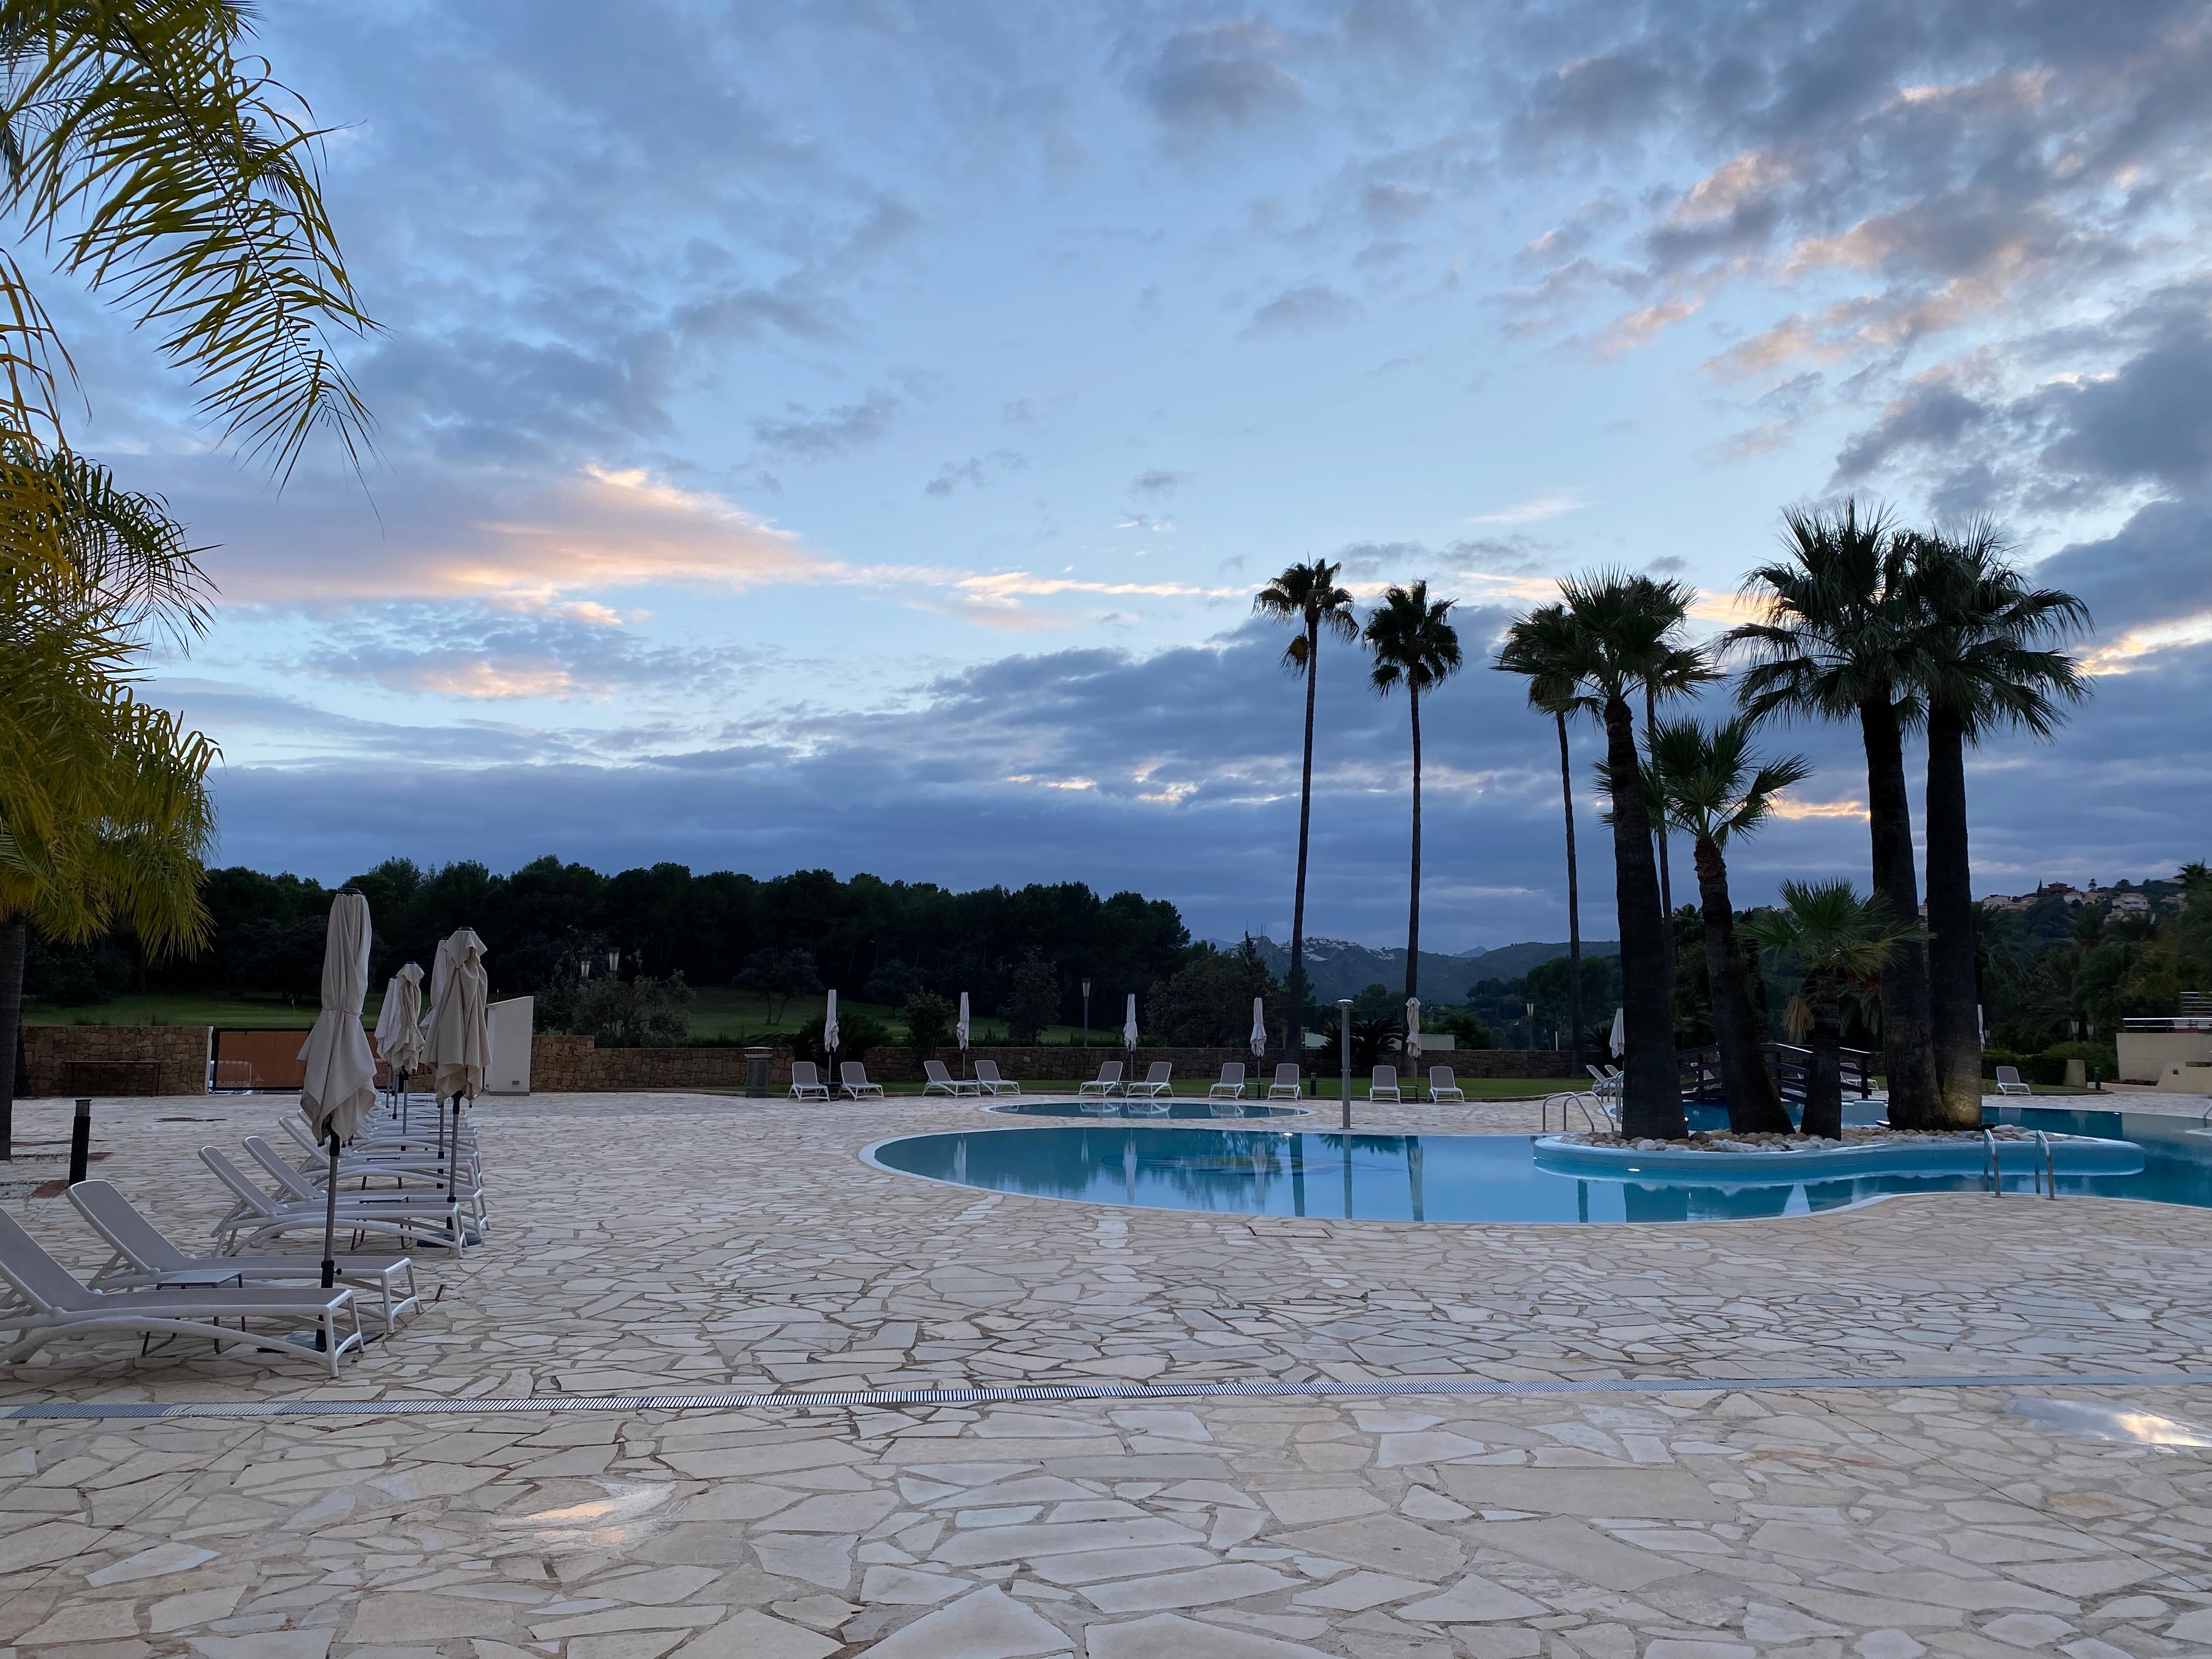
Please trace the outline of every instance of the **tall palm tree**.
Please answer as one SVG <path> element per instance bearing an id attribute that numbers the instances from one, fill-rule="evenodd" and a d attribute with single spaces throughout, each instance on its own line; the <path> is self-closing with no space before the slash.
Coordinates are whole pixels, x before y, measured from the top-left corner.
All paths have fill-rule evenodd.
<path id="1" fill-rule="evenodd" d="M 1651 778 L 1666 814 L 1691 836 L 1702 904 L 1705 948 L 1723 1083 L 1732 1129 L 1741 1133 L 1787 1133 L 1790 1124 L 1764 1060 L 1735 923 L 1724 855 L 1730 843 L 1755 831 L 1773 811 L 1776 796 L 1808 775 L 1812 768 L 1802 755 L 1764 762 L 1751 750 L 1751 722 L 1739 715 L 1709 732 L 1691 721 L 1671 722 L 1659 727 L 1651 746 Z"/>
<path id="2" fill-rule="evenodd" d="M 1701 686 L 1723 677 L 1703 647 L 1684 646 L 1667 653 L 1644 678 L 1645 730 L 1644 742 L 1647 763 L 1656 743 L 1658 707 L 1662 701 L 1694 695 Z M 1663 963 L 1671 1006 L 1676 976 L 1668 823 L 1663 811 L 1655 820 L 1661 912 L 1665 916 L 1668 946 Z"/>
<path id="3" fill-rule="evenodd" d="M 1341 566 L 1316 559 L 1287 568 L 1255 596 L 1254 612 L 1276 620 L 1295 622 L 1300 629 L 1286 647 L 1282 660 L 1285 670 L 1304 678 L 1305 701 L 1298 837 L 1288 983 L 1293 1021 L 1302 1032 L 1308 994 L 1303 966 L 1304 912 L 1307 881 L 1318 653 L 1322 635 L 1331 634 L 1346 641 L 1358 638 L 1358 626 L 1352 610 L 1353 595 L 1335 584 Z"/>
<path id="4" fill-rule="evenodd" d="M 1597 712 L 1597 702 L 1577 689 L 1574 667 L 1577 648 L 1572 622 L 1563 605 L 1554 604 L 1536 608 L 1510 625 L 1494 668 L 1526 677 L 1529 706 L 1553 717 L 1559 744 L 1565 827 L 1569 918 L 1570 991 L 1572 1075 L 1581 1076 L 1586 1024 L 1581 962 L 1577 851 L 1568 721 L 1571 714 Z"/>
<path id="5" fill-rule="evenodd" d="M 1422 693 L 1434 689 L 1462 665 L 1461 645 L 1448 617 L 1456 600 L 1430 600 L 1425 581 L 1416 581 L 1408 587 L 1391 586 L 1365 626 L 1364 637 L 1374 659 L 1369 682 L 1378 695 L 1384 696 L 1402 684 L 1408 693 L 1412 738 L 1412 825 L 1410 896 L 1405 995 L 1409 1001 L 1417 996 L 1421 860 L 1421 747 L 1419 702 Z"/>
<path id="6" fill-rule="evenodd" d="M 2000 726 L 2023 728 L 2038 738 L 2051 738 L 2063 718 L 2061 706 L 2086 697 L 2089 686 L 2073 658 L 2050 644 L 2089 625 L 2088 610 L 2078 598 L 2059 590 L 2031 588 L 2008 559 L 2009 548 L 1993 524 L 1984 519 L 1953 535 L 1936 532 L 1904 536 L 1909 580 L 1923 625 L 1922 681 L 1927 705 L 1926 883 L 1932 1040 L 1941 1116 L 1956 1127 L 1978 1125 L 1982 1095 L 1980 1021 L 1964 755 L 1966 745 Z"/>
<path id="7" fill-rule="evenodd" d="M 1751 661 L 1738 686 L 1740 703 L 1755 720 L 1774 714 L 1857 722 L 1866 759 L 1874 890 L 1905 922 L 1917 919 L 1918 891 L 1904 758 L 1905 736 L 1924 720 L 1923 636 L 1904 546 L 1882 511 L 1865 514 L 1849 500 L 1836 511 L 1802 508 L 1786 511 L 1784 556 L 1752 570 L 1744 588 L 1760 609 L 1760 619 L 1732 630 L 1727 640 Z M 1900 940 L 1880 984 L 1890 1120 L 1902 1128 L 1942 1127 L 1935 1079 L 1926 953 L 1917 933 Z"/>
<path id="8" fill-rule="evenodd" d="M 1802 1121 L 1803 1133 L 1839 1139 L 1842 1132 L 1840 1048 L 1844 996 L 1847 988 L 1878 981 L 1904 951 L 1923 937 L 1918 927 L 1899 921 L 1881 895 L 1861 897 L 1846 881 L 1821 884 L 1784 883 L 1782 908 L 1755 912 L 1745 922 L 1745 934 L 1771 952 L 1795 954 L 1804 978 L 1792 1011 L 1808 1024 L 1812 1054 Z"/>
<path id="9" fill-rule="evenodd" d="M 1680 1138 L 1687 1132 L 1678 1080 L 1665 962 L 1673 949 L 1667 920 L 1661 912 L 1650 812 L 1644 787 L 1632 697 L 1681 645 L 1679 634 L 1692 595 L 1679 583 L 1608 572 L 1560 583 L 1572 646 L 1565 660 L 1575 684 L 1599 705 L 1607 738 L 1606 766 L 1609 779 L 1635 781 L 1632 786 L 1611 789 L 1617 918 L 1624 984 L 1622 1013 L 1626 1037 L 1621 1127 L 1626 1137 Z"/>

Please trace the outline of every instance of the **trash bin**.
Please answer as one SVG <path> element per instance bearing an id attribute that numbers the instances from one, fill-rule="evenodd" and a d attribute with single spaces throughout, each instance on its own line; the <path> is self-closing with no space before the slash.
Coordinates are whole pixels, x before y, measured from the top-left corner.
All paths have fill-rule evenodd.
<path id="1" fill-rule="evenodd" d="M 748 1097 L 764 1098 L 769 1096 L 770 1065 L 774 1051 L 770 1047 L 755 1046 L 747 1048 L 745 1057 L 745 1094 Z"/>

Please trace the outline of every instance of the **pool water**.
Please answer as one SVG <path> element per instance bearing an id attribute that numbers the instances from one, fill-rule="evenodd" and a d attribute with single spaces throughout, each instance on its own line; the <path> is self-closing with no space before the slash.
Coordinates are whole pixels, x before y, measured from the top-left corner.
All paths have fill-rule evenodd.
<path id="1" fill-rule="evenodd" d="M 1841 1180 L 1700 1186 L 1553 1173 L 1536 1166 L 1530 1136 L 1351 1134 L 1273 1128 L 1178 1129 L 1134 1121 L 928 1134 L 878 1143 L 867 1156 L 894 1171 L 980 1189 L 1097 1203 L 1229 1214 L 1444 1222 L 1603 1223 L 1741 1219 L 1826 1212 L 1906 1193 L 1984 1191 L 1979 1175 L 1864 1174 Z M 2212 1136 L 2194 1133 L 2191 1121 L 2161 1115 L 2006 1108 L 2002 1119 L 2033 1128 L 2131 1140 L 2144 1149 L 2143 1168 L 2130 1174 L 2060 1174 L 2057 1192 L 2212 1206 Z M 2037 1160 L 2029 1143 L 2005 1143 L 2001 1158 L 2004 1194 L 2030 1194 Z"/>
<path id="2" fill-rule="evenodd" d="M 1170 1120 L 1232 1121 L 1309 1115 L 1303 1109 L 1288 1106 L 1272 1106 L 1253 1102 L 1141 1099 L 1131 1102 L 1118 1100 L 1102 1103 L 1088 1102 L 1088 1109 L 1073 1100 L 1054 1100 L 988 1108 L 1000 1115 L 1069 1119 L 1110 1122 Z"/>

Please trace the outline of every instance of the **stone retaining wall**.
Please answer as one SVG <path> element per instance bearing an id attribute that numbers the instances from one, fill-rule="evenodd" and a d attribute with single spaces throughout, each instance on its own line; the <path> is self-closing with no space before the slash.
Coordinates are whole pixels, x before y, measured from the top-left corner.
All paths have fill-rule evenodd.
<path id="1" fill-rule="evenodd" d="M 26 1097 L 117 1097 L 205 1094 L 213 1028 L 197 1026 L 28 1025 L 21 1028 Z"/>
<path id="2" fill-rule="evenodd" d="M 538 1092 L 600 1092 L 743 1087 L 745 1049 L 737 1047 L 600 1049 L 590 1037 L 540 1033 L 533 1038 L 532 1086 Z M 1091 1077 L 1104 1060 L 1127 1059 L 1126 1074 L 1140 1078 L 1153 1061 L 1168 1060 L 1178 1082 L 1212 1081 L 1225 1062 L 1243 1061 L 1255 1081 L 1272 1076 L 1274 1059 L 1255 1063 L 1247 1050 L 1225 1048 L 1143 1048 L 1126 1058 L 1118 1048 L 1100 1045 L 1091 1048 L 1056 1046 L 976 1047 L 965 1056 L 969 1066 L 988 1057 L 1006 1079 L 1023 1082 Z M 1566 1078 L 1570 1057 L 1553 1050 L 1456 1050 L 1431 1058 L 1465 1078 Z M 924 1073 L 909 1049 L 903 1047 L 878 1047 L 860 1054 L 840 1054 L 840 1060 L 862 1059 L 872 1080 L 884 1083 L 918 1083 Z M 791 1055 L 778 1049 L 770 1062 L 770 1087 L 780 1094 L 789 1085 Z M 956 1077 L 962 1073 L 962 1056 L 956 1048 L 936 1051 Z M 1310 1060 L 1308 1076 L 1317 1070 Z"/>

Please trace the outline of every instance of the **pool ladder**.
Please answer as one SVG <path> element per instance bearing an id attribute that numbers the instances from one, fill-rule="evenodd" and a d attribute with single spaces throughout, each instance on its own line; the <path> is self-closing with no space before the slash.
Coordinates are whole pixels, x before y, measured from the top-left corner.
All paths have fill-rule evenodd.
<path id="1" fill-rule="evenodd" d="M 2040 1164 L 2032 1165 L 2035 1194 L 2056 1200 L 2055 1160 L 2047 1133 L 2039 1129 L 2035 1132 L 2035 1141 L 2041 1156 Z M 2001 1171 L 1996 1143 L 1992 1131 L 1984 1127 L 1984 1136 L 1985 1156 L 1984 1174 L 1986 1189 L 1994 1196 L 2002 1196 Z"/>
<path id="2" fill-rule="evenodd" d="M 1540 1104 L 1540 1134 L 1548 1133 L 1548 1112 L 1553 1102 L 1559 1102 L 1561 1112 L 1561 1134 L 1569 1132 L 1571 1126 L 1569 1105 L 1581 1109 L 1589 1130 L 1593 1135 L 1601 1135 L 1611 1132 L 1611 1120 L 1608 1115 L 1605 1126 L 1601 1126 L 1592 1110 L 1592 1097 L 1586 1091 L 1565 1091 L 1547 1095 Z"/>

